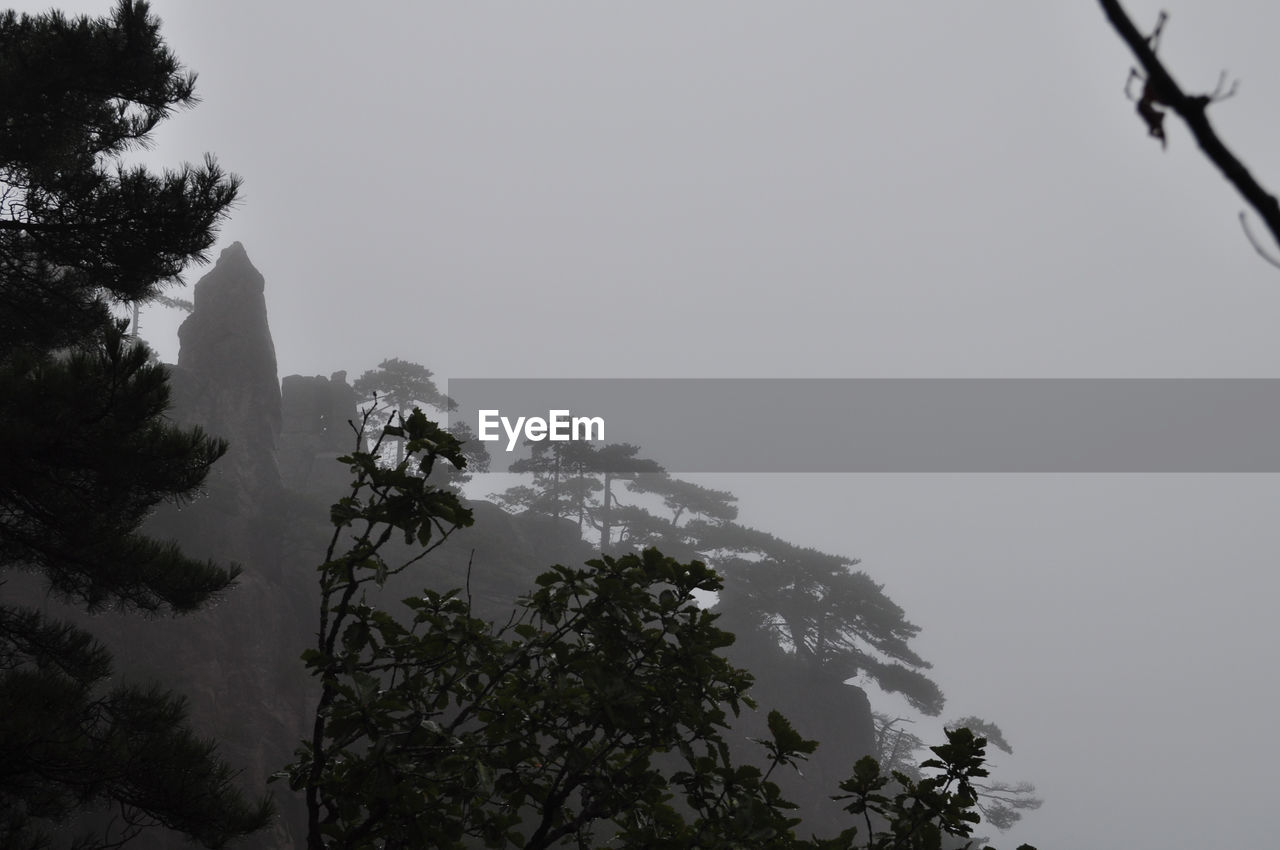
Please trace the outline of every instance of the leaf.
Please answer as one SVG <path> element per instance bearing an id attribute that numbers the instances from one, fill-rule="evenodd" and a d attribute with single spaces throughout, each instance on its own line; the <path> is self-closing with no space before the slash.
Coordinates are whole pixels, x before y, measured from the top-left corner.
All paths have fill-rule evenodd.
<path id="1" fill-rule="evenodd" d="M 790 756 L 813 753 L 818 745 L 816 741 L 804 739 L 794 728 L 784 715 L 775 710 L 771 710 L 768 716 L 768 727 L 773 738 L 773 743 L 779 756 Z"/>

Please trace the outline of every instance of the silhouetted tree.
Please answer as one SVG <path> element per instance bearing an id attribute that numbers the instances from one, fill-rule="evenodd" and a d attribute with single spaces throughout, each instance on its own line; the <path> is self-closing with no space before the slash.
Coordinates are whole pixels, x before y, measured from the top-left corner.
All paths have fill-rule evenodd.
<path id="1" fill-rule="evenodd" d="M 1044 801 L 1036 795 L 1035 785 L 1027 781 L 1008 782 L 984 778 L 973 782 L 977 796 L 976 807 L 986 822 L 1003 831 L 1007 830 L 1022 818 L 1024 812 L 1037 810 Z M 1013 755 L 1013 750 L 999 727 L 994 723 L 979 717 L 970 715 L 956 719 L 946 724 L 947 729 L 967 728 L 1006 754 Z"/>
<path id="2" fill-rule="evenodd" d="M 391 357 L 381 362 L 376 369 L 368 370 L 353 382 L 353 388 L 368 402 L 364 408 L 373 414 L 372 423 L 379 426 L 389 424 L 399 415 L 406 415 L 415 407 L 438 410 L 443 414 L 457 407 L 454 401 L 439 391 L 433 379 L 434 373 L 422 365 Z M 394 439 L 396 464 L 404 460 L 403 440 Z"/>
<path id="3" fill-rule="evenodd" d="M 456 468 L 451 465 L 446 465 L 439 471 L 446 485 L 458 490 L 471 480 L 473 474 L 478 472 L 482 473 L 490 471 L 491 455 L 467 422 L 457 421 L 450 424 L 448 431 L 460 444 L 462 456 L 465 461 L 465 468 Z"/>
<path id="4" fill-rule="evenodd" d="M 508 469 L 513 473 L 531 475 L 531 483 L 512 486 L 502 493 L 490 494 L 492 498 L 509 510 L 529 510 L 550 515 L 558 520 L 564 515 L 567 504 L 567 488 L 562 487 L 562 478 L 566 473 L 563 467 L 563 444 L 546 441 L 527 441 L 523 444 L 530 449 L 530 456 L 514 461 Z"/>
<path id="5" fill-rule="evenodd" d="M 507 507 L 546 513 L 557 518 L 576 514 L 579 534 L 583 532 L 596 505 L 596 494 L 603 490 L 603 485 L 596 474 L 599 468 L 597 456 L 599 450 L 587 441 L 572 441 L 526 440 L 524 444 L 531 452 L 530 456 L 512 462 L 510 472 L 532 474 L 532 485 L 518 485 L 494 496 Z"/>
<path id="6" fill-rule="evenodd" d="M 903 694 L 915 708 L 933 716 L 940 712 L 945 700 L 938 686 L 922 672 L 932 667 L 908 645 L 920 630 L 865 572 L 854 570 L 859 561 L 797 546 L 732 521 L 738 515 L 733 495 L 666 476 L 637 473 L 626 487 L 637 496 L 659 496 L 673 519 L 660 518 L 637 504 L 615 508 L 610 522 L 620 525 L 626 545 L 655 545 L 709 562 L 727 578 L 718 602 L 735 631 L 762 631 L 794 653 L 798 663 L 829 671 L 838 682 L 864 673 L 887 692 Z M 596 501 L 585 493 L 587 485 L 597 492 L 605 489 L 593 472 L 609 465 L 597 450 L 584 443 L 534 444 L 534 455 L 522 469 L 535 470 L 534 486 L 521 485 L 504 493 L 505 503 L 537 510 L 561 509 L 574 496 L 587 516 L 600 513 Z M 636 449 L 627 445 L 624 458 L 633 460 Z M 590 484 L 571 489 L 583 477 Z"/>
<path id="7" fill-rule="evenodd" d="M 533 477 L 533 485 L 517 485 L 500 494 L 494 494 L 495 498 L 507 507 L 538 511 L 558 518 L 571 513 L 576 513 L 580 534 L 588 524 L 599 532 L 601 551 L 611 551 L 620 509 L 622 518 L 638 519 L 635 510 L 617 503 L 613 483 L 617 481 L 629 481 L 640 475 L 662 473 L 662 467 L 654 460 L 638 456 L 639 446 L 624 443 L 608 444 L 598 447 L 583 441 L 526 441 L 524 445 L 531 450 L 530 457 L 518 460 L 509 467 L 513 473 L 530 473 Z"/>
<path id="8" fill-rule="evenodd" d="M 883 770 L 901 772 L 914 779 L 919 779 L 920 775 L 916 764 L 917 752 L 925 746 L 921 738 L 906 729 L 904 725 L 915 722 L 909 718 L 892 717 L 882 712 L 873 712 L 873 719 L 875 727 L 875 757 Z"/>
<path id="9" fill-rule="evenodd" d="M 611 552 L 613 541 L 612 533 L 614 522 L 614 501 L 612 484 L 614 480 L 630 481 L 640 474 L 653 474 L 663 472 L 662 467 L 651 459 L 638 457 L 639 447 L 631 444 L 621 443 L 603 445 L 591 455 L 592 471 L 601 476 L 601 504 L 597 513 L 596 525 L 600 532 L 600 547 L 602 552 Z"/>
<path id="10" fill-rule="evenodd" d="M 657 546 L 668 552 L 680 553 L 680 557 L 707 557 L 696 534 L 690 533 L 690 523 L 695 531 L 701 523 L 720 524 L 737 519 L 736 497 L 732 493 L 704 487 L 663 474 L 642 474 L 627 482 L 627 490 L 637 498 L 660 497 L 665 508 L 671 512 L 670 520 L 637 505 L 624 507 L 618 514 L 618 523 L 622 529 L 622 541 L 633 547 Z"/>
<path id="11" fill-rule="evenodd" d="M 737 519 L 738 511 L 736 504 L 737 497 L 730 492 L 709 488 L 663 474 L 659 475 L 646 474 L 638 476 L 627 485 L 630 491 L 657 495 L 662 498 L 664 506 L 672 512 L 671 523 L 676 526 L 680 525 L 682 519 L 721 522 L 731 522 Z"/>
<path id="12" fill-rule="evenodd" d="M 238 184 L 212 161 L 159 175 L 120 163 L 123 152 L 146 143 L 153 128 L 176 108 L 193 103 L 193 80 L 166 47 L 146 3 L 121 1 L 109 19 L 68 19 L 58 13 L 0 16 L 0 399 L 0 570 L 38 572 L 53 593 L 90 611 L 111 608 L 151 613 L 192 611 L 231 586 L 238 570 L 185 557 L 175 545 L 147 538 L 137 530 L 156 503 L 191 497 L 226 446 L 198 431 L 173 428 L 164 417 L 170 399 L 166 373 L 111 315 L 112 307 L 150 301 L 213 243 L 215 227 L 235 197 Z M 270 817 L 267 802 L 248 803 L 233 786 L 231 772 L 186 724 L 184 700 L 159 688 L 110 684 L 110 655 L 88 633 L 9 602 L 0 605 L 0 847 L 48 846 L 53 830 L 82 809 L 113 807 L 113 823 L 82 846 L 126 841 L 147 825 L 169 826 L 212 848 L 258 828 Z"/>
<path id="13" fill-rule="evenodd" d="M 1027 781 L 1007 782 L 983 776 L 972 781 L 976 799 L 974 805 L 984 821 L 1002 831 L 1009 829 L 1022 818 L 1024 812 L 1038 809 L 1044 801 L 1036 795 L 1035 785 Z M 912 720 L 876 712 L 874 716 L 876 727 L 876 757 L 884 771 L 899 772 L 918 782 L 922 777 L 916 761 L 925 747 L 921 738 L 903 728 Z M 1001 751 L 1011 755 L 1013 751 L 999 727 L 994 723 L 975 716 L 967 716 L 945 723 L 947 729 L 967 729 Z"/>
<path id="14" fill-rule="evenodd" d="M 864 674 L 886 692 L 902 694 L 918 711 L 937 716 L 945 701 L 941 690 L 922 672 L 932 667 L 909 646 L 920 628 L 906 620 L 904 613 L 865 572 L 854 570 L 859 560 L 792 545 L 766 533 L 736 524 L 697 521 L 686 527 L 726 576 L 726 587 L 719 600 L 735 629 L 763 629 L 769 632 L 805 665 L 830 671 L 841 680 Z"/>

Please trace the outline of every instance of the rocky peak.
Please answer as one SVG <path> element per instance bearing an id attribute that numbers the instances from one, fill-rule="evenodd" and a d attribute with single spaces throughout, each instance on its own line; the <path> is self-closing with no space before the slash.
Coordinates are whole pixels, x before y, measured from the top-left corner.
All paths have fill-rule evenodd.
<path id="1" fill-rule="evenodd" d="M 210 433 L 230 441 L 229 453 L 215 468 L 215 473 L 235 480 L 240 491 L 254 499 L 279 491 L 281 484 L 275 456 L 276 441 L 281 429 L 281 405 L 275 349 L 268 324 L 263 275 L 254 267 L 241 243 L 237 242 L 223 250 L 214 267 L 194 287 L 194 310 L 179 328 L 180 354 L 173 378 L 177 415 L 183 422 L 200 424 Z"/>

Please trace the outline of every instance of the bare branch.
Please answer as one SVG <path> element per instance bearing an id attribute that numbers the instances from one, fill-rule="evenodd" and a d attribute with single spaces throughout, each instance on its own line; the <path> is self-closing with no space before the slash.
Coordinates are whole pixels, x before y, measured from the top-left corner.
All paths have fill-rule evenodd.
<path id="1" fill-rule="evenodd" d="M 1157 56 L 1156 47 L 1167 17 L 1163 12 L 1152 36 L 1142 35 L 1117 0 L 1098 0 L 1110 23 L 1134 54 L 1142 68 L 1150 98 L 1145 94 L 1138 107 L 1159 105 L 1168 107 L 1184 121 L 1204 153 L 1263 220 L 1276 243 L 1280 245 L 1280 204 L 1275 196 L 1262 187 L 1243 164 L 1222 142 L 1207 117 L 1207 106 L 1234 95 L 1236 84 L 1225 90 L 1226 78 L 1225 71 L 1213 92 L 1205 95 L 1189 95 L 1184 92 Z M 1150 118 L 1144 113 L 1150 127 Z"/>

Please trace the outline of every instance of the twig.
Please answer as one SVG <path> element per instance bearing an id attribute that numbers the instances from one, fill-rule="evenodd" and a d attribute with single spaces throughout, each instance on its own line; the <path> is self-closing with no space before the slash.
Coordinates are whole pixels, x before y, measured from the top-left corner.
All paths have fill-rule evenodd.
<path id="1" fill-rule="evenodd" d="M 1273 266 L 1280 268 L 1280 261 L 1268 255 L 1252 233 L 1247 223 L 1246 213 L 1242 210 L 1239 214 L 1239 219 L 1246 236 L 1257 253 L 1267 262 Z"/>
<path id="2" fill-rule="evenodd" d="M 474 547 L 470 553 L 467 566 L 465 586 L 465 590 L 467 598 L 467 607 L 468 617 L 472 612 L 471 578 L 472 571 L 472 567 L 475 550 Z"/>

